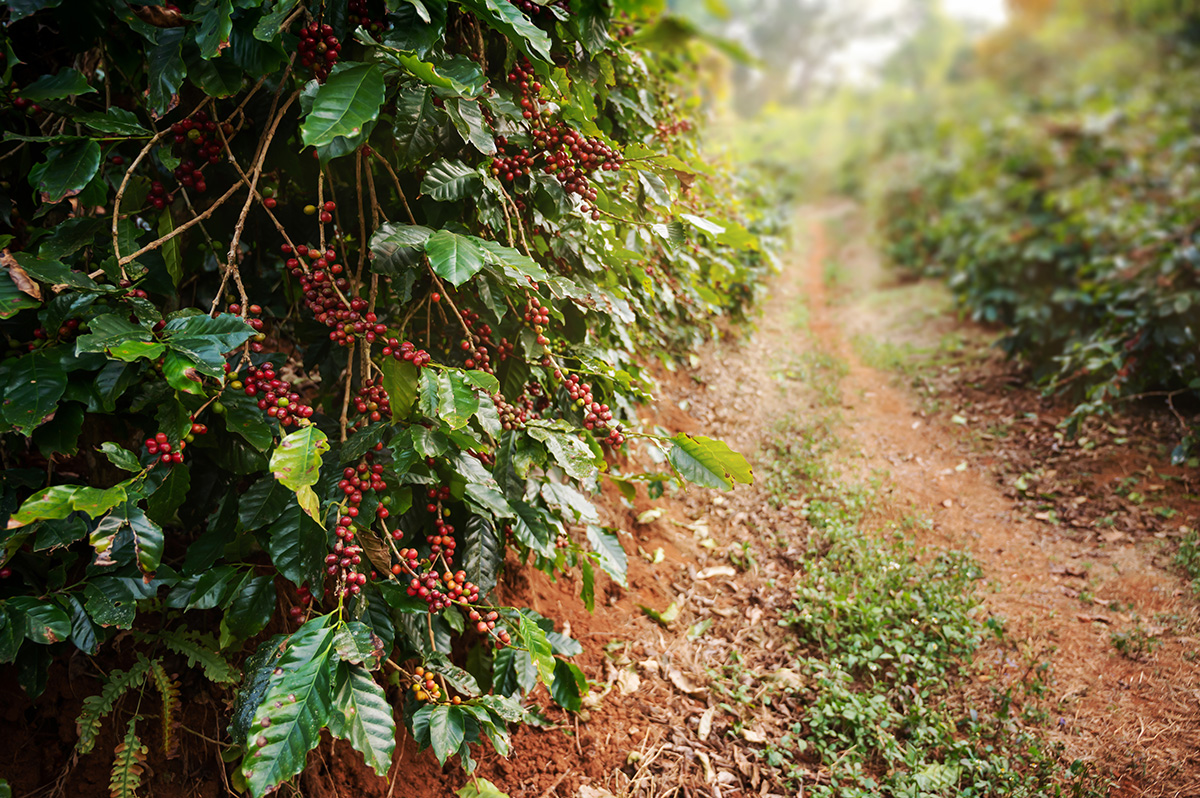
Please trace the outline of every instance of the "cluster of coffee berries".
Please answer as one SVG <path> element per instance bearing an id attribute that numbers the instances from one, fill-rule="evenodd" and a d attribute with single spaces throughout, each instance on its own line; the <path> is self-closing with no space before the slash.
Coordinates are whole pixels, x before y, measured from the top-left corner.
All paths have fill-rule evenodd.
<path id="1" fill-rule="evenodd" d="M 161 464 L 177 464 L 183 462 L 183 449 L 186 445 L 185 441 L 180 441 L 177 447 L 173 447 L 165 433 L 159 432 L 152 438 L 145 439 L 145 448 L 149 454 L 157 456 Z"/>
<path id="2" fill-rule="evenodd" d="M 300 63 L 311 70 L 315 78 L 320 82 L 324 82 L 333 66 L 338 62 L 341 45 L 331 25 L 314 21 L 300 30 L 298 48 Z"/>
<path id="3" fill-rule="evenodd" d="M 60 340 L 67 341 L 78 335 L 78 329 L 81 323 L 79 319 L 72 318 L 64 322 L 56 331 L 56 337 Z M 38 340 L 46 340 L 48 336 L 45 330 L 41 327 L 36 327 L 33 332 L 34 338 Z"/>
<path id="4" fill-rule="evenodd" d="M 334 545 L 334 550 L 326 558 L 326 572 L 332 576 L 340 576 L 337 581 L 338 589 L 343 594 L 357 594 L 366 583 L 368 575 L 355 569 L 362 561 L 362 548 L 355 543 L 355 519 L 359 516 L 364 494 L 369 489 L 381 494 L 388 487 L 383 477 L 384 466 L 363 460 L 354 467 L 346 467 L 338 486 L 344 493 L 347 506 L 338 519 L 336 530 L 337 540 Z M 390 512 L 381 503 L 376 510 L 376 516 L 385 520 Z"/>
<path id="5" fill-rule="evenodd" d="M 260 317 L 263 311 L 261 306 L 257 304 L 250 304 L 246 306 L 245 310 L 248 315 L 245 319 L 246 323 L 250 326 L 257 332 L 261 332 L 265 326 L 263 321 Z M 233 315 L 243 316 L 243 308 L 241 304 L 235 302 L 227 305 L 227 312 Z"/>
<path id="6" fill-rule="evenodd" d="M 494 394 L 492 398 L 497 410 L 501 425 L 504 430 L 522 429 L 528 421 L 539 417 L 533 401 L 525 391 L 512 404 L 500 393 Z"/>
<path id="7" fill-rule="evenodd" d="M 171 130 L 174 135 L 174 151 L 176 155 L 181 155 L 191 147 L 192 157 L 184 159 L 174 171 L 174 175 L 181 185 L 194 189 L 199 193 L 204 193 L 207 187 L 202 169 L 206 164 L 214 164 L 219 163 L 223 146 L 216 134 L 218 130 L 218 123 L 210 118 L 204 110 L 198 110 L 190 117 L 172 125 Z M 221 131 L 227 137 L 233 134 L 233 126 L 226 123 L 221 126 Z"/>
<path id="8" fill-rule="evenodd" d="M 380 6 L 373 15 L 368 0 L 348 0 L 348 28 L 352 31 L 361 26 L 373 33 L 380 33 L 386 26 L 386 19 Z"/>
<path id="9" fill-rule="evenodd" d="M 490 354 L 487 349 L 486 344 L 490 343 L 491 327 L 485 323 L 479 324 L 479 314 L 469 309 L 465 309 L 462 313 L 462 318 L 470 336 L 460 341 L 460 348 L 464 355 L 464 366 L 468 369 L 478 369 L 489 373 L 493 373 Z"/>
<path id="10" fill-rule="evenodd" d="M 435 679 L 435 673 L 419 666 L 413 671 L 416 677 L 411 688 L 418 700 L 422 701 L 437 702 L 441 697 L 441 689 Z"/>
<path id="11" fill-rule="evenodd" d="M 335 591 L 340 595 L 353 595 L 359 593 L 367 580 L 367 575 L 355 569 L 362 562 L 362 548 L 354 543 L 354 532 L 350 527 L 338 526 L 336 532 L 338 539 L 334 544 L 334 550 L 325 557 L 326 573 L 337 579 Z"/>
<path id="12" fill-rule="evenodd" d="M 537 334 L 537 343 L 544 347 L 550 342 L 543 334 L 550 320 L 549 309 L 542 305 L 538 297 L 534 296 L 529 298 L 523 316 L 524 323 Z"/>
<path id="13" fill-rule="evenodd" d="M 170 201 L 170 196 L 161 182 L 156 180 L 152 182 L 148 197 L 152 205 L 158 210 L 164 209 Z"/>
<path id="14" fill-rule="evenodd" d="M 313 408 L 302 401 L 299 395 L 288 382 L 278 377 L 272 364 L 266 363 L 260 367 L 249 371 L 244 382 L 238 378 L 238 374 L 232 371 L 232 367 L 227 365 L 231 379 L 230 388 L 243 391 L 248 397 L 257 397 L 258 407 L 285 427 L 299 425 L 301 419 L 309 419 L 313 414 Z"/>
<path id="15" fill-rule="evenodd" d="M 359 416 L 352 427 L 357 430 L 371 423 L 377 422 L 386 417 L 390 418 L 391 412 L 389 396 L 382 385 L 382 377 L 378 377 L 363 386 L 353 400 L 354 409 Z"/>
<path id="16" fill-rule="evenodd" d="M 35 116 L 41 113 L 43 109 L 39 104 L 30 101 L 22 97 L 17 97 L 12 100 L 14 109 L 25 112 L 29 116 Z"/>
<path id="17" fill-rule="evenodd" d="M 317 215 L 319 212 L 319 220 L 323 223 L 330 223 L 333 219 L 332 213 L 336 208 L 336 203 L 331 200 L 324 202 L 321 207 L 311 204 L 305 206 L 303 210 L 306 215 Z"/>
<path id="18" fill-rule="evenodd" d="M 523 110 L 523 118 L 530 121 L 540 114 L 540 103 L 538 95 L 542 87 L 537 80 L 531 64 L 527 58 L 523 56 L 514 65 L 512 71 L 507 75 L 509 83 L 517 87 L 521 95 L 520 104 Z"/>
<path id="19" fill-rule="evenodd" d="M 424 350 L 416 348 L 414 344 L 407 341 L 401 342 L 395 338 L 388 338 L 385 343 L 382 353 L 385 357 L 390 355 L 397 360 L 404 360 L 412 363 L 418 367 L 423 367 L 431 361 L 431 356 Z"/>
<path id="20" fill-rule="evenodd" d="M 311 603 L 313 598 L 309 587 L 306 583 L 299 586 L 297 590 L 297 594 L 300 604 L 293 606 L 289 609 L 289 613 L 294 620 L 298 621 L 302 619 Z"/>
<path id="21" fill-rule="evenodd" d="M 527 15 L 535 17 L 550 7 L 558 8 L 565 14 L 570 14 L 570 8 L 568 0 L 558 0 L 542 5 L 531 0 L 509 0 L 510 4 L 524 12 Z"/>
<path id="22" fill-rule="evenodd" d="M 503 136 L 499 136 L 494 139 L 497 149 L 497 154 L 492 158 L 491 173 L 495 176 L 510 182 L 518 177 L 528 175 L 535 164 L 533 156 L 528 149 L 523 149 L 511 154 L 505 151 L 508 145 L 507 138 Z"/>
<path id="23" fill-rule="evenodd" d="M 692 123 L 686 119 L 679 119 L 669 122 L 661 122 L 656 125 L 656 130 L 655 135 L 660 141 L 665 141 L 682 133 L 686 133 L 692 129 Z"/>
<path id="24" fill-rule="evenodd" d="M 450 489 L 447 485 L 439 488 L 430 487 L 427 491 L 428 502 L 426 508 L 428 512 L 435 515 L 434 530 L 425 537 L 431 548 L 431 555 L 436 559 L 440 554 L 448 564 L 452 561 L 456 546 L 453 526 L 445 522 L 443 516 L 449 514 L 449 510 L 443 509 L 442 503 L 450 498 Z"/>
<path id="25" fill-rule="evenodd" d="M 590 431 L 609 431 L 604 442 L 613 447 L 622 445 L 626 440 L 619 426 L 612 423 L 613 415 L 609 406 L 596 401 L 589 383 L 582 382 L 579 376 L 574 374 L 563 377 L 561 370 L 554 371 L 555 378 L 560 380 L 570 399 L 584 414 L 584 427 Z"/>
<path id="26" fill-rule="evenodd" d="M 321 250 L 301 244 L 294 249 L 285 243 L 280 249 L 287 257 L 285 265 L 293 276 L 298 279 L 306 304 L 319 322 L 333 329 L 330 339 L 345 344 L 349 342 L 348 334 L 338 335 L 339 331 L 345 333 L 345 321 L 360 321 L 361 313 L 369 304 L 364 300 L 357 299 L 348 304 L 338 292 L 348 289 L 349 283 L 343 275 L 344 266 L 336 261 L 336 252 L 332 249 Z M 311 271 L 301 262 L 304 257 L 312 260 Z"/>
<path id="27" fill-rule="evenodd" d="M 508 645 L 511 641 L 509 633 L 503 628 L 496 632 L 496 623 L 499 617 L 498 612 L 492 611 L 482 614 L 473 608 L 468 614 L 469 620 L 475 624 L 477 632 L 488 634 L 493 634 L 497 638 L 500 645 Z"/>

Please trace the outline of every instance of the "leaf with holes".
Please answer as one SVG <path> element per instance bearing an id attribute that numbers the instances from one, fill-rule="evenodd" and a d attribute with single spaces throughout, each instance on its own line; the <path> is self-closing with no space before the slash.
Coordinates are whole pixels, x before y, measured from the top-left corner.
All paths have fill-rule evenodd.
<path id="1" fill-rule="evenodd" d="M 54 409 L 66 390 L 67 376 L 58 357 L 46 351 L 35 351 L 18 359 L 9 371 L 3 398 L 3 417 L 26 436 L 41 424 L 47 415 Z"/>
<path id="2" fill-rule="evenodd" d="M 294 491 L 300 499 L 312 492 L 310 487 L 318 482 L 322 454 L 330 449 L 327 436 L 315 426 L 311 425 L 291 433 L 280 442 L 271 457 L 269 467 L 277 479 L 286 487 Z"/>
<path id="3" fill-rule="evenodd" d="M 303 770 L 307 753 L 320 743 L 320 732 L 330 720 L 332 712 L 331 665 L 333 661 L 334 629 L 325 626 L 327 619 L 323 617 L 308 622 L 288 639 L 285 651 L 268 680 L 268 685 L 247 732 L 246 745 L 247 752 L 241 766 L 250 794 L 259 798 Z"/>

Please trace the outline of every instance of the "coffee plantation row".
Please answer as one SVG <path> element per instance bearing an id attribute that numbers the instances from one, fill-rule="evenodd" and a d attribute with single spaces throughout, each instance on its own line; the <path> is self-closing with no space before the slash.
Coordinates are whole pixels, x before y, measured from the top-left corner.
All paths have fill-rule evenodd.
<path id="1" fill-rule="evenodd" d="M 78 717 L 78 755 L 91 755 L 105 729 L 118 731 L 110 788 L 116 797 L 142 794 L 147 763 L 169 757 L 180 746 L 180 696 L 210 681 L 233 700 L 227 731 L 231 785 L 259 797 L 300 773 L 324 730 L 350 743 L 381 776 L 395 757 L 398 714 L 419 746 L 473 769 L 472 747 L 485 742 L 506 755 L 511 726 L 529 718 L 525 697 L 539 684 L 566 710 L 579 710 L 588 682 L 571 659 L 581 647 L 535 611 L 493 603 L 493 590 L 511 568 L 577 573 L 589 609 L 600 577 L 625 582 L 625 551 L 589 497 L 610 480 L 626 498 L 677 479 L 720 489 L 753 479 L 746 461 L 717 440 L 644 430 L 635 409 L 652 398 L 648 364 L 674 359 L 743 313 L 772 264 L 759 239 L 766 225 L 729 174 L 704 162 L 698 150 L 697 47 L 688 25 L 651 0 L 386 0 L 196 0 L 140 5 L 91 0 L 19 0 L 0 10 L 4 89 L 0 95 L 0 326 L 7 349 L 0 363 L 3 545 L 0 561 L 0 661 L 32 697 L 44 691 L 52 663 L 85 654 L 108 676 Z M 658 473 L 640 473 L 634 462 L 660 462 Z"/>
<path id="2" fill-rule="evenodd" d="M 925 117 L 906 134 L 900 127 L 891 132 L 893 142 L 919 140 L 921 147 L 887 147 L 891 179 L 882 191 L 878 218 L 887 253 L 893 261 L 916 272 L 947 277 L 962 305 L 978 320 L 1006 328 L 1001 346 L 1030 365 L 1033 377 L 1049 391 L 1074 397 L 1078 404 L 1071 425 L 1139 397 L 1168 403 L 1178 419 L 1180 443 L 1172 457 L 1181 463 L 1193 454 L 1195 439 L 1184 411 L 1200 391 L 1200 242 L 1195 221 L 1200 210 L 1200 183 L 1194 167 L 1198 147 L 1192 101 L 1200 81 L 1194 30 L 1198 12 L 1182 13 L 1179 4 L 1147 0 L 1102 8 L 1083 7 L 1043 21 L 1018 18 L 1015 24 L 1042 25 L 1049 32 L 1012 43 L 997 35 L 991 46 L 997 49 L 992 104 L 972 103 L 970 116 L 950 111 L 934 126 Z"/>

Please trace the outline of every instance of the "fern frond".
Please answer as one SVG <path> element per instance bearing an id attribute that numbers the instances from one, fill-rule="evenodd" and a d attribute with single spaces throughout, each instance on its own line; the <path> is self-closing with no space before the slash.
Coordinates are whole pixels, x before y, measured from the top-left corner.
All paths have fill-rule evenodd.
<path id="1" fill-rule="evenodd" d="M 209 680 L 216 683 L 236 683 L 240 675 L 219 652 L 219 646 L 214 636 L 185 630 L 160 631 L 154 634 L 136 633 L 137 639 L 144 641 L 158 641 L 174 652 L 187 658 L 188 667 L 200 666 Z"/>
<path id="2" fill-rule="evenodd" d="M 137 735 L 135 725 L 142 718 L 135 715 L 129 722 L 127 731 L 122 741 L 115 749 L 115 756 L 111 773 L 110 790 L 111 798 L 138 798 L 137 791 L 140 786 L 147 750 Z"/>
<path id="3" fill-rule="evenodd" d="M 174 732 L 178 722 L 177 715 L 180 704 L 179 683 L 172 678 L 164 669 L 160 660 L 154 660 L 149 674 L 150 678 L 162 699 L 162 748 L 165 755 L 169 758 L 174 754 L 174 748 L 178 741 Z"/>
<path id="4" fill-rule="evenodd" d="M 134 666 L 127 671 L 116 669 L 111 672 L 102 687 L 100 693 L 88 697 L 84 700 L 81 712 L 77 719 L 78 740 L 75 750 L 80 754 L 89 753 L 94 747 L 104 717 L 111 713 L 118 698 L 130 689 L 139 685 L 143 682 L 151 665 L 150 661 L 142 657 Z"/>

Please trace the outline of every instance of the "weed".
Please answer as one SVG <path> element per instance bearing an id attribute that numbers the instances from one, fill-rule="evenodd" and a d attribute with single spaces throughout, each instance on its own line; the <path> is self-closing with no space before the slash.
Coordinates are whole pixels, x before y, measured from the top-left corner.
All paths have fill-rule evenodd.
<path id="1" fill-rule="evenodd" d="M 1190 580 L 1193 592 L 1200 593 L 1200 535 L 1195 531 L 1189 531 L 1180 543 L 1179 548 L 1174 559 L 1175 564 L 1179 566 Z"/>
<path id="2" fill-rule="evenodd" d="M 1110 634 L 1110 641 L 1121 656 L 1134 661 L 1145 661 L 1161 643 L 1160 639 L 1144 627 L 1138 619 L 1132 626 L 1122 631 L 1115 631 Z"/>

